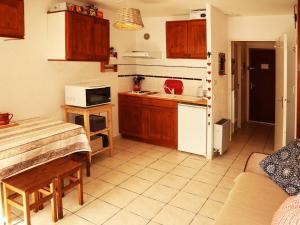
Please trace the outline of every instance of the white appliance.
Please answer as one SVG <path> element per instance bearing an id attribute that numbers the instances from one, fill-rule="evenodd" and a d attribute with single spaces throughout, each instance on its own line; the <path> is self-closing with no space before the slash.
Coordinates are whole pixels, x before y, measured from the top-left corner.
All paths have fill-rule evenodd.
<path id="1" fill-rule="evenodd" d="M 158 51 L 132 51 L 130 52 L 125 53 L 124 52 L 123 57 L 140 58 L 146 58 L 157 59 L 161 59 L 162 57 L 162 53 Z"/>
<path id="2" fill-rule="evenodd" d="M 110 86 L 103 85 L 99 86 L 94 86 L 87 84 L 80 84 L 76 85 L 71 85 L 65 86 L 65 104 L 68 105 L 82 107 L 91 107 L 104 104 L 112 102 L 111 101 L 111 90 Z"/>
<path id="3" fill-rule="evenodd" d="M 205 20 L 206 18 L 206 9 L 193 9 L 195 10 L 190 10 L 190 19 L 200 19 Z"/>
<path id="4" fill-rule="evenodd" d="M 207 152 L 207 108 L 204 106 L 195 105 L 187 104 L 178 104 L 178 148 L 179 150 L 199 155 L 206 156 Z"/>
<path id="5" fill-rule="evenodd" d="M 230 142 L 230 120 L 226 119 L 223 119 L 214 124 L 214 149 L 218 151 L 220 154 L 221 155 L 226 152 L 229 146 Z"/>

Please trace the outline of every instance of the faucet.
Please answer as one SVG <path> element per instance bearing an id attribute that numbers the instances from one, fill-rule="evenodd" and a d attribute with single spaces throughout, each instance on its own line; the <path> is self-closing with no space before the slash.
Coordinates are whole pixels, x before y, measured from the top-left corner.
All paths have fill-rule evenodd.
<path id="1" fill-rule="evenodd" d="M 174 88 L 169 88 L 165 83 L 163 87 L 163 88 L 169 90 L 169 91 L 173 96 L 175 94 L 174 91 L 175 93 Z"/>

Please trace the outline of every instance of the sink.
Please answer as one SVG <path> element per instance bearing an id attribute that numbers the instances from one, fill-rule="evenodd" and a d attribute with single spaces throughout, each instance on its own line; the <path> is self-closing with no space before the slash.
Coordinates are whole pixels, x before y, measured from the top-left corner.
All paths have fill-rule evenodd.
<path id="1" fill-rule="evenodd" d="M 148 94 L 153 92 L 149 91 L 129 91 L 128 93 L 132 94 L 141 95 L 148 95 Z"/>

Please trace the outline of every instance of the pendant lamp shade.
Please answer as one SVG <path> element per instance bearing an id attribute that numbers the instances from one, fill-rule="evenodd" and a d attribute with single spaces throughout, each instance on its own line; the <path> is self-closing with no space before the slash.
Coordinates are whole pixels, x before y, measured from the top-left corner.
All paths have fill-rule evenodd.
<path id="1" fill-rule="evenodd" d="M 114 27 L 118 29 L 125 30 L 138 30 L 143 28 L 144 26 L 141 16 L 140 10 L 139 9 L 131 8 L 123 8 L 118 11 L 117 16 L 116 22 L 114 23 Z"/>

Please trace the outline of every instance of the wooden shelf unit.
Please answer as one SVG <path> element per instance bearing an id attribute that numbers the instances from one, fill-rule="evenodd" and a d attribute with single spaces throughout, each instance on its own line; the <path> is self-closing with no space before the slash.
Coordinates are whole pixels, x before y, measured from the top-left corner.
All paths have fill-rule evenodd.
<path id="1" fill-rule="evenodd" d="M 91 140 L 91 136 L 93 136 L 99 134 L 104 134 L 108 136 L 108 146 L 100 149 L 92 149 L 92 152 L 89 152 L 89 163 L 91 163 L 91 159 L 94 155 L 108 151 L 111 157 L 113 153 L 113 135 L 112 110 L 113 104 L 104 104 L 106 105 L 102 105 L 93 107 L 85 108 L 65 105 L 64 107 L 63 105 L 64 111 L 64 118 L 65 122 L 71 122 L 69 116 L 71 114 L 82 115 L 84 119 L 84 127 L 89 143 Z M 91 132 L 90 129 L 90 115 L 98 115 L 102 114 L 105 113 L 106 115 L 106 128 L 95 132 Z M 89 170 L 87 173 L 89 174 Z"/>

